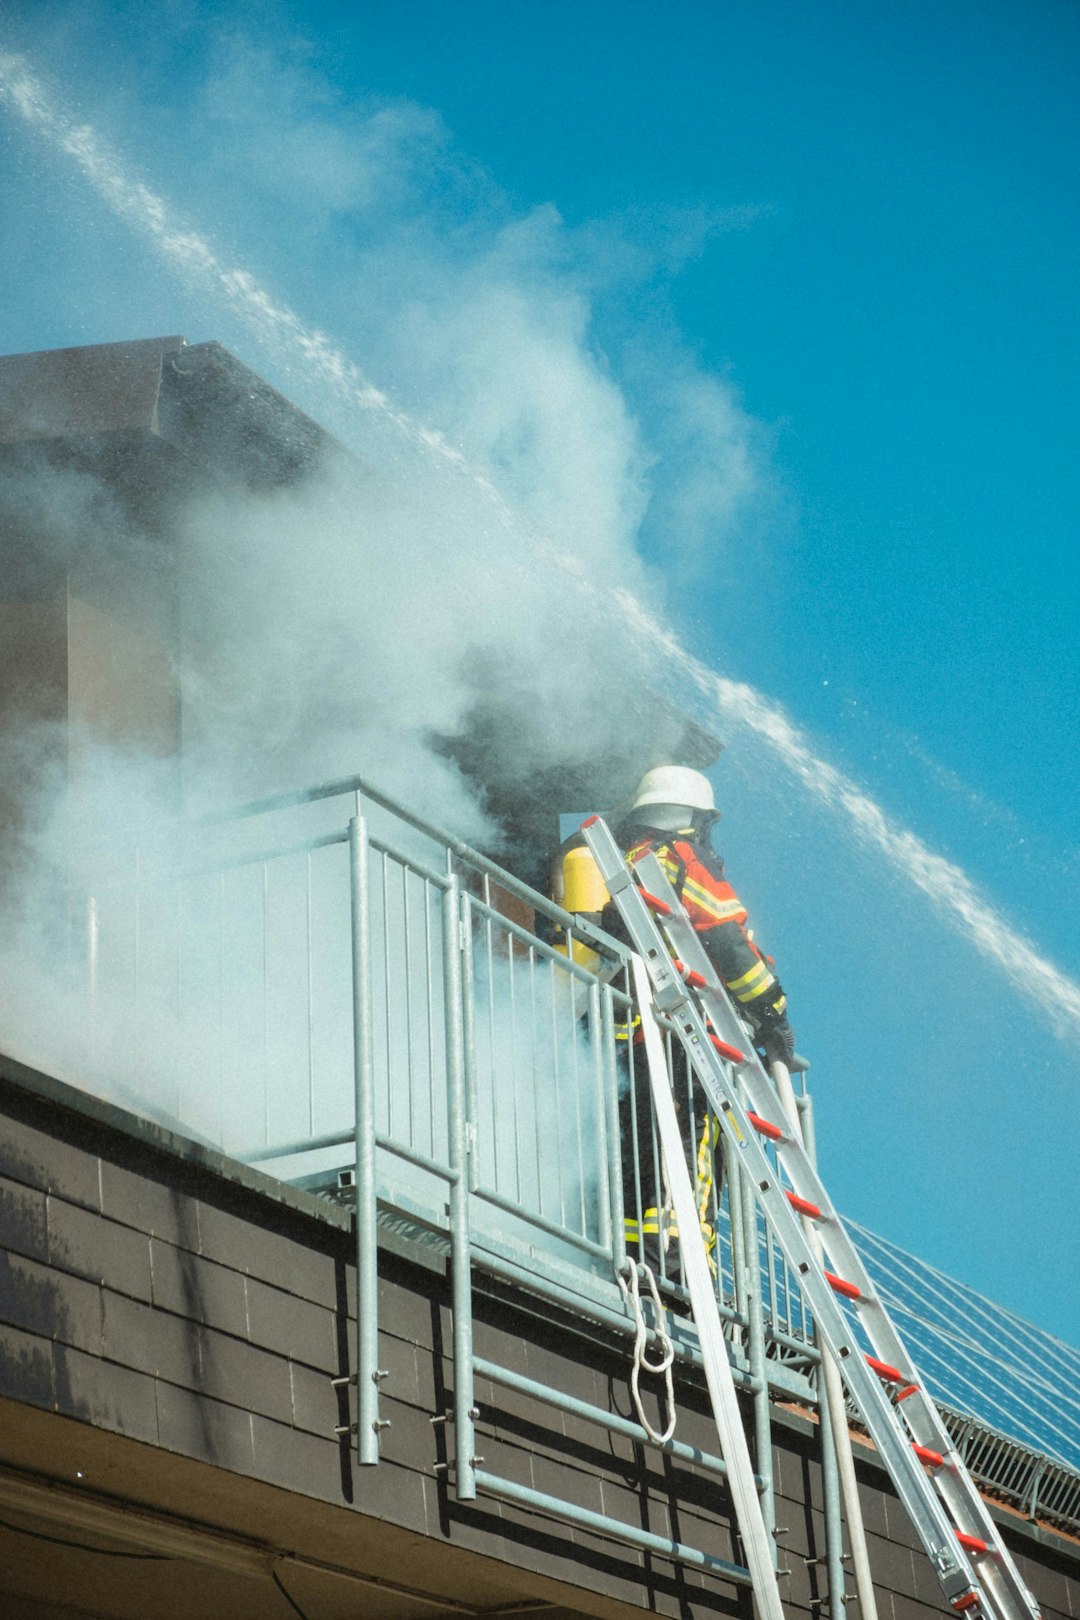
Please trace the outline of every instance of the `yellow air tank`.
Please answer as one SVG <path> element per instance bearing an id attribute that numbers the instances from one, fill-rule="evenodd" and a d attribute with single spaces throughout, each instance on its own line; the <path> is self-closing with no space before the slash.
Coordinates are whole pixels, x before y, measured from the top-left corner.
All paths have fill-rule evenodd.
<path id="1" fill-rule="evenodd" d="M 560 852 L 553 875 L 552 896 L 566 911 L 585 916 L 588 920 L 599 923 L 604 909 L 611 897 L 592 854 L 578 834 Z M 578 939 L 572 941 L 572 960 L 590 971 L 595 971 L 601 960 L 599 955 Z M 558 948 L 565 952 L 564 944 Z"/>

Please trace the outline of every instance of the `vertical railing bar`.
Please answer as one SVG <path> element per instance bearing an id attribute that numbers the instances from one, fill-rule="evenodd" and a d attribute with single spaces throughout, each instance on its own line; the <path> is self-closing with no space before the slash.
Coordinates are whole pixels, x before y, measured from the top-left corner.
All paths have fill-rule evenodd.
<path id="1" fill-rule="evenodd" d="M 581 1080 L 581 1059 L 578 1024 L 575 1013 L 575 982 L 570 974 L 563 975 L 567 1006 L 568 1035 L 571 1046 L 577 1153 L 577 1172 L 579 1195 L 580 1231 L 582 1236 L 587 1236 L 589 1227 L 586 1194 L 586 1174 L 582 1109 L 583 1091 Z M 572 938 L 567 947 L 572 952 Z"/>
<path id="2" fill-rule="evenodd" d="M 264 1136 L 263 1145 L 268 1147 L 270 1140 L 270 1111 L 269 1004 L 269 893 L 270 871 L 269 861 L 264 860 L 262 864 L 262 874 L 263 998 L 263 1087 L 264 1094 L 263 1111 Z"/>
<path id="3" fill-rule="evenodd" d="M 1046 1471 L 1046 1463 L 1040 1460 L 1032 1471 L 1030 1478 L 1030 1485 L 1026 1492 L 1025 1509 L 1027 1518 L 1032 1521 L 1036 1520 L 1038 1510 L 1039 1492 L 1043 1477 Z"/>
<path id="4" fill-rule="evenodd" d="M 777 1283 L 776 1248 L 771 1228 L 765 1227 L 765 1246 L 769 1294 L 769 1307 L 774 1326 L 781 1326 L 789 1333 L 792 1329 L 789 1293 L 785 1292 L 783 1303 L 783 1315 L 781 1319 L 781 1304 Z M 785 1284 L 790 1280 L 785 1277 Z"/>
<path id="5" fill-rule="evenodd" d="M 393 1007 L 392 1002 L 392 950 L 390 930 L 390 895 L 388 879 L 388 856 L 384 851 L 379 853 L 383 948 L 382 957 L 387 1076 L 387 1132 L 390 1137 L 394 1137 L 394 1076 L 395 1056 Z"/>
<path id="6" fill-rule="evenodd" d="M 360 800 L 357 794 L 356 811 L 349 823 L 353 1026 L 356 1151 L 357 1349 L 358 1462 L 365 1466 L 379 1463 L 378 1315 L 377 1222 L 374 1073 L 372 1038 L 372 991 L 370 973 L 370 905 L 367 827 L 360 813 Z"/>
<path id="7" fill-rule="evenodd" d="M 472 908 L 471 897 L 466 890 L 460 890 L 459 931 L 461 959 L 463 1024 L 463 1055 L 467 1118 L 472 1124 L 474 1133 L 473 1150 L 469 1156 L 469 1189 L 474 1192 L 479 1183 L 478 1145 L 479 1117 L 475 1039 L 476 1010 L 475 1003 L 476 988 L 472 928 Z M 443 898 L 444 907 L 450 904 L 449 891 Z M 453 875 L 452 866 L 448 866 L 449 875 Z"/>
<path id="8" fill-rule="evenodd" d="M 536 1084 L 536 1031 L 534 986 L 530 977 L 528 985 L 529 996 L 530 1022 L 527 1044 L 529 1049 L 530 1069 L 532 1080 L 532 1135 L 534 1150 L 538 1213 L 545 1214 L 543 1165 L 541 1152 L 543 1132 L 541 1126 L 540 1104 Z M 510 936 L 508 943 L 512 993 L 512 1019 L 514 1034 L 514 1056 L 515 1142 L 520 1144 L 521 1132 L 518 1102 L 520 1087 L 517 1058 L 518 1042 L 518 999 L 516 991 L 516 948 L 514 939 Z M 518 1198 L 523 1198 L 519 1182 Z"/>
<path id="9" fill-rule="evenodd" d="M 512 1137 L 514 1146 L 515 1196 L 520 1203 L 524 1201 L 523 1192 L 524 1180 L 521 1161 L 521 1141 L 522 1137 L 519 1102 L 520 1091 L 517 1054 L 518 1044 L 517 991 L 516 958 L 513 940 L 511 936 L 507 941 L 508 987 L 509 994 L 511 1070 L 509 1078 L 510 1086 Z M 539 1155 L 539 1133 L 535 1128 L 535 1118 L 533 1136 L 536 1150 Z"/>
<path id="10" fill-rule="evenodd" d="M 305 892 L 306 924 L 307 1008 L 308 1129 L 311 1136 L 315 1135 L 314 1060 L 314 1007 L 312 857 L 310 850 L 306 857 L 306 888 Z"/>
<path id="11" fill-rule="evenodd" d="M 748 1336 L 747 1329 L 743 1324 L 747 1316 L 747 1256 L 748 1248 L 745 1231 L 743 1186 L 744 1172 L 739 1159 L 733 1156 L 728 1169 L 728 1211 L 732 1265 L 733 1305 L 742 1320 L 733 1327 L 732 1336 L 734 1342 L 745 1343 Z"/>
<path id="12" fill-rule="evenodd" d="M 435 1015 L 433 985 L 434 981 L 431 916 L 431 883 L 425 876 L 423 880 L 424 905 L 425 968 L 427 993 L 428 1069 L 429 1079 L 427 1088 L 428 1104 L 428 1133 L 429 1151 L 435 1156 L 435 1078 L 436 1068 Z M 447 967 L 444 963 L 444 976 Z"/>
<path id="13" fill-rule="evenodd" d="M 176 1035 L 175 1058 L 176 1069 L 175 1094 L 175 1112 L 177 1119 L 182 1119 L 183 1031 L 183 925 L 184 910 L 182 881 L 178 881 L 176 886 L 177 902 L 176 1002 Z"/>
<path id="14" fill-rule="evenodd" d="M 449 1159 L 454 1175 L 449 1192 L 453 1316 L 455 1467 L 455 1490 L 458 1500 L 474 1500 L 476 1496 L 470 1216 L 470 1178 L 471 1122 L 467 1115 L 467 1101 L 462 1062 L 462 987 L 456 937 L 459 915 L 457 878 L 451 878 L 444 901 L 444 953 L 447 968 L 445 986 Z"/>
<path id="15" fill-rule="evenodd" d="M 218 894 L 218 1086 L 218 1135 L 219 1145 L 224 1151 L 224 1117 L 226 1085 L 225 1070 L 225 898 L 226 873 L 222 870 L 219 875 Z"/>
<path id="16" fill-rule="evenodd" d="M 694 1073 L 691 1063 L 683 1063 L 687 1113 L 689 1130 L 689 1174 L 693 1190 L 695 1209 L 700 1214 L 700 1188 L 698 1174 L 698 1154 L 699 1134 L 695 1093 Z M 668 1039 L 673 1063 L 677 1048 L 674 1040 L 669 1035 Z"/>
<path id="17" fill-rule="evenodd" d="M 404 990 L 405 1000 L 405 1057 L 406 1107 L 409 1146 L 414 1144 L 414 1076 L 415 1072 L 414 1051 L 412 957 L 412 920 L 407 867 L 400 866 L 403 919 Z"/>
<path id="18" fill-rule="evenodd" d="M 134 1040 L 135 1068 L 137 1077 L 140 1066 L 140 1047 L 142 1036 L 141 997 L 141 905 L 142 896 L 141 881 L 142 872 L 140 847 L 136 846 L 134 857 L 135 877 L 134 910 Z"/>
<path id="19" fill-rule="evenodd" d="M 596 1158 L 589 1173 L 595 1176 L 596 1194 L 596 1241 L 607 1248 L 611 1248 L 611 1220 L 610 1205 L 605 1186 L 608 1166 L 608 1126 L 604 1077 L 604 1045 L 599 984 L 594 982 L 588 986 L 588 1024 L 593 1080 L 593 1107 L 597 1124 Z M 590 1235 L 586 1217 L 585 1235 Z"/>
<path id="20" fill-rule="evenodd" d="M 493 922 L 490 914 L 485 913 L 484 933 L 486 960 L 488 1044 L 488 1066 L 491 1088 L 491 1110 L 493 1141 L 493 1160 L 495 1185 L 502 1192 L 500 1165 L 501 1160 L 500 1137 L 501 1110 L 500 1105 L 501 1088 L 496 1071 L 497 1062 L 493 935 Z"/>
<path id="21" fill-rule="evenodd" d="M 711 1111 L 707 1107 L 705 1117 L 707 1134 L 706 1141 L 709 1154 L 710 1188 L 708 1216 L 713 1235 L 714 1291 L 718 1305 L 723 1305 L 724 1296 L 722 1224 L 722 1195 L 724 1171 L 725 1151 L 719 1125 Z M 719 1168 L 717 1168 L 717 1154 L 719 1150 Z"/>
<path id="22" fill-rule="evenodd" d="M 642 1178 L 641 1133 L 639 1126 L 639 1096 L 641 1083 L 633 1039 L 633 1005 L 626 1009 L 627 1092 L 631 1140 L 637 1240 L 637 1260 L 643 1263 L 645 1259 L 645 1238 L 644 1227 L 645 1201 Z M 651 1135 L 651 1101 L 649 1107 L 650 1133 Z"/>
<path id="23" fill-rule="evenodd" d="M 99 956 L 100 944 L 100 921 L 97 897 L 91 893 L 87 895 L 87 961 L 88 971 L 87 984 L 89 999 L 89 1051 L 91 1071 L 96 1077 L 99 1063 L 98 1042 L 98 1005 L 100 962 Z"/>
<path id="24" fill-rule="evenodd" d="M 610 985 L 605 985 L 600 992 L 602 1023 L 601 1027 L 604 1092 L 603 1104 L 607 1128 L 607 1197 L 613 1265 L 621 1272 L 626 1260 L 625 1229 L 625 1216 L 622 1185 L 619 1110 L 618 1105 L 618 1075 L 613 994 Z"/>
<path id="25" fill-rule="evenodd" d="M 667 1278 L 668 1273 L 667 1260 L 668 1245 L 667 1241 L 666 1188 L 655 1110 L 650 1093 L 648 1104 L 648 1113 L 651 1143 L 651 1163 L 654 1179 L 652 1194 L 655 1202 L 660 1277 Z M 673 1084 L 671 1038 L 666 1032 L 663 1038 L 665 1063 L 668 1085 Z M 641 1258 L 644 1259 L 645 1246 L 644 1237 L 644 1214 L 643 1210 L 641 1241 Z"/>
<path id="26" fill-rule="evenodd" d="M 803 1090 L 795 1097 L 799 1120 L 803 1135 L 804 1148 L 812 1165 L 817 1166 L 816 1139 L 812 1098 L 807 1090 L 804 1076 L 802 1083 Z M 801 1334 L 809 1342 L 813 1342 L 814 1332 L 812 1320 L 801 1291 L 799 1291 Z M 836 1590 L 843 1592 L 842 1584 Z"/>
<path id="27" fill-rule="evenodd" d="M 554 1096 L 554 1115 L 550 1131 L 555 1143 L 555 1158 L 558 1195 L 559 1224 L 566 1226 L 566 1178 L 564 1161 L 562 1099 L 562 1066 L 560 1060 L 557 1024 L 557 1011 L 553 995 L 549 998 L 552 1053 L 552 1088 Z M 538 964 L 535 952 L 530 945 L 528 952 L 533 1038 L 531 1042 L 534 1097 L 540 1096 L 537 1060 L 540 1044 L 538 1037 L 538 1025 L 540 1014 L 537 1003 Z"/>

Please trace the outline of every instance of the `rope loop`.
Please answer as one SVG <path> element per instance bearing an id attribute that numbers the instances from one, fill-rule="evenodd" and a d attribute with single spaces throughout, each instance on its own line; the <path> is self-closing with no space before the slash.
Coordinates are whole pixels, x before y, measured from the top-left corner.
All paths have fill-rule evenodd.
<path id="1" fill-rule="evenodd" d="M 657 1445 L 665 1445 L 675 1432 L 676 1416 L 671 1369 L 674 1361 L 675 1349 L 666 1327 L 666 1312 L 660 1297 L 654 1274 L 647 1265 L 628 1259 L 625 1265 L 626 1277 L 620 1269 L 617 1279 L 625 1301 L 635 1319 L 635 1335 L 630 1387 L 638 1420 L 650 1440 Z M 668 1425 L 662 1434 L 654 1429 L 645 1413 L 639 1387 L 640 1374 L 644 1372 L 665 1377 L 664 1391 L 669 1417 Z M 650 1361 L 647 1352 L 648 1328 L 642 1304 L 639 1278 L 642 1273 L 645 1278 L 653 1305 L 655 1320 L 654 1330 L 660 1352 L 659 1360 Z"/>

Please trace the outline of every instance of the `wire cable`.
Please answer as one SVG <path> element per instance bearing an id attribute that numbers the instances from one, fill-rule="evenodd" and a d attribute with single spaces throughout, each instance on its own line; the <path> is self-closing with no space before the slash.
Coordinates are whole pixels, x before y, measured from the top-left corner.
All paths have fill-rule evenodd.
<path id="1" fill-rule="evenodd" d="M 300 1620 L 309 1620 L 309 1618 L 287 1590 L 275 1569 L 271 1569 L 271 1575 L 276 1586 Z"/>

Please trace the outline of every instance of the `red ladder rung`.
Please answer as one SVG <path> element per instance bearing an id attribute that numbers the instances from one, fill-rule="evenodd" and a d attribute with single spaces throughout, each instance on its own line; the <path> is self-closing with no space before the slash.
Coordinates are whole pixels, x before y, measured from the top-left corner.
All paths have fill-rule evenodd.
<path id="1" fill-rule="evenodd" d="M 901 1383 L 903 1376 L 900 1370 L 868 1354 L 865 1359 L 873 1371 L 886 1382 Z"/>
<path id="2" fill-rule="evenodd" d="M 977 1536 L 957 1531 L 956 1535 L 959 1542 L 966 1550 L 979 1554 L 986 1554 L 989 1550 L 988 1544 Z"/>
<path id="3" fill-rule="evenodd" d="M 973 1590 L 952 1601 L 951 1607 L 958 1612 L 964 1612 L 974 1607 L 980 1601 L 978 1592 Z"/>
<path id="4" fill-rule="evenodd" d="M 661 915 L 671 915 L 671 906 L 659 897 L 654 895 L 642 887 L 638 887 L 642 899 L 649 908 Z"/>
<path id="5" fill-rule="evenodd" d="M 775 1124 L 762 1118 L 752 1111 L 747 1111 L 747 1118 L 753 1127 L 761 1134 L 773 1140 L 781 1140 L 783 1136 L 783 1130 Z M 714 1042 L 717 1038 L 713 1036 Z"/>
<path id="6" fill-rule="evenodd" d="M 733 1063 L 741 1063 L 745 1061 L 744 1052 L 724 1041 L 718 1036 L 710 1032 L 709 1039 L 719 1053 Z"/>
<path id="7" fill-rule="evenodd" d="M 944 1458 L 941 1454 L 931 1449 L 914 1443 L 912 1448 L 916 1456 L 923 1462 L 934 1469 L 943 1466 Z"/>
<path id="8" fill-rule="evenodd" d="M 692 988 L 704 988 L 707 984 L 706 978 L 700 973 L 687 967 L 681 960 L 674 958 L 673 963 L 676 970 Z"/>
<path id="9" fill-rule="evenodd" d="M 824 1274 L 828 1282 L 835 1292 L 853 1300 L 857 1300 L 863 1297 L 861 1289 L 857 1285 L 842 1278 L 826 1270 Z"/>
<path id="10" fill-rule="evenodd" d="M 785 1195 L 792 1206 L 796 1211 L 812 1219 L 820 1219 L 822 1215 L 821 1209 L 815 1204 L 798 1196 L 794 1192 L 785 1189 Z"/>

